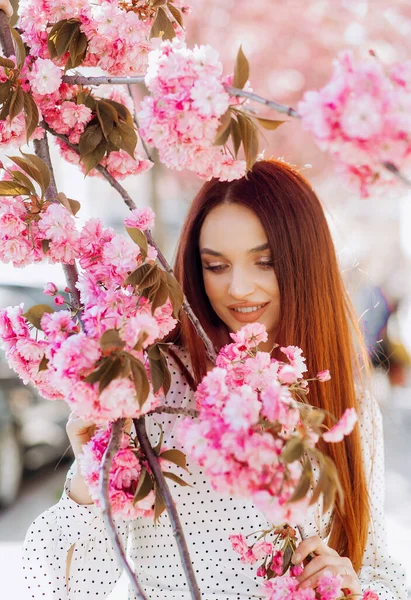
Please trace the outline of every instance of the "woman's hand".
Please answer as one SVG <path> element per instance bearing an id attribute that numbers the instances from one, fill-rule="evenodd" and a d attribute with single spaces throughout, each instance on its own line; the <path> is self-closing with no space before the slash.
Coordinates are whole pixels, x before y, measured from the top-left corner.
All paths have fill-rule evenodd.
<path id="1" fill-rule="evenodd" d="M 299 544 L 293 557 L 293 562 L 296 564 L 302 563 L 312 552 L 315 556 L 311 561 L 307 563 L 302 574 L 298 578 L 301 588 L 316 587 L 318 580 L 327 570 L 334 575 L 340 575 L 342 578 L 342 589 L 349 589 L 352 594 L 362 594 L 360 582 L 351 562 L 347 557 L 342 557 L 333 549 L 326 544 L 317 536 L 313 536 L 307 538 Z"/>
<path id="2" fill-rule="evenodd" d="M 0 10 L 3 10 L 7 17 L 11 17 L 13 14 L 13 8 L 11 4 L 8 0 L 0 0 Z"/>

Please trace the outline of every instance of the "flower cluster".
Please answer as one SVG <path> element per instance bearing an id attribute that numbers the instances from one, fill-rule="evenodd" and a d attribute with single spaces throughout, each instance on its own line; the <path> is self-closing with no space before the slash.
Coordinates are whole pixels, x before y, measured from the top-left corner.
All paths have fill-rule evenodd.
<path id="1" fill-rule="evenodd" d="M 330 153 L 337 162 L 337 168 L 353 188 L 360 191 L 362 198 L 386 190 L 396 182 L 396 177 L 384 166 L 387 162 L 405 175 L 411 172 L 411 122 L 409 116 L 411 108 L 411 61 L 395 65 L 386 73 L 376 59 L 355 63 L 350 52 L 345 52 L 340 54 L 334 65 L 334 71 L 330 81 L 320 90 L 307 92 L 298 106 L 298 111 L 302 118 L 302 126 L 313 134 L 320 148 Z"/>
<path id="2" fill-rule="evenodd" d="M 341 577 L 326 570 L 319 578 L 314 587 L 299 587 L 305 564 L 293 564 L 292 559 L 298 543 L 296 530 L 286 524 L 285 526 L 275 527 L 262 532 L 251 545 L 246 539 L 250 536 L 238 535 L 231 535 L 230 540 L 234 551 L 240 555 L 241 563 L 254 564 L 258 561 L 262 561 L 255 575 L 266 579 L 261 593 L 266 600 L 343 600 L 351 597 L 342 586 L 343 582 Z M 378 595 L 368 588 L 364 593 L 360 600 L 378 600 Z"/>
<path id="3" fill-rule="evenodd" d="M 142 472 L 143 467 L 147 468 L 146 462 L 140 457 L 131 437 L 123 432 L 119 451 L 114 456 L 109 475 L 108 496 L 113 514 L 128 519 L 133 519 L 140 517 L 152 518 L 154 514 L 153 508 L 155 496 L 152 489 L 141 501 L 133 502 Z M 82 453 L 79 457 L 79 465 L 88 487 L 91 497 L 98 506 L 100 505 L 99 483 L 102 460 L 110 439 L 111 426 L 106 429 L 99 429 L 88 443 L 82 448 Z"/>
<path id="4" fill-rule="evenodd" d="M 294 576 L 290 574 L 275 578 L 265 582 L 264 597 L 268 600 L 342 600 L 354 597 L 349 593 L 347 596 L 342 587 L 342 579 L 339 575 L 335 575 L 326 570 L 319 578 L 315 589 L 309 587 L 303 588 L 299 588 L 299 580 Z M 378 600 L 380 596 L 370 589 L 368 589 L 361 595 L 360 600 Z"/>
<path id="5" fill-rule="evenodd" d="M 72 264 L 78 255 L 78 249 L 79 235 L 76 229 L 74 215 L 61 204 L 44 203 L 42 207 L 34 206 L 32 200 L 26 201 L 19 197 L 10 198 L 2 196 L 0 208 L 0 261 L 4 263 L 11 263 L 16 267 L 23 267 L 29 264 L 42 261 L 46 258 L 53 263 L 58 262 L 68 264 Z"/>
<path id="6" fill-rule="evenodd" d="M 186 168 L 195 172 L 203 178 L 217 177 L 223 180 L 232 180 L 242 177 L 245 172 L 245 162 L 233 158 L 214 143 L 220 123 L 220 119 L 230 106 L 231 98 L 224 88 L 222 76 L 222 66 L 216 51 L 209 46 L 196 46 L 191 50 L 180 40 L 162 42 L 160 48 L 150 53 L 145 82 L 152 95 L 143 99 L 139 113 L 140 131 L 146 142 L 156 147 L 159 152 L 160 160 L 170 168 L 181 170 Z"/>
<path id="7" fill-rule="evenodd" d="M 288 360 L 282 361 L 272 358 L 269 353 L 258 351 L 258 344 L 267 341 L 267 334 L 264 326 L 252 323 L 231 336 L 234 342 L 222 348 L 217 358 L 216 367 L 206 375 L 197 388 L 196 397 L 200 411 L 200 417 L 197 423 L 185 418 L 178 432 L 184 449 L 204 470 L 215 490 L 232 496 L 249 498 L 271 523 L 301 523 L 305 517 L 310 500 L 309 496 L 292 498 L 303 471 L 302 460 L 305 451 L 313 452 L 319 439 L 328 435 L 328 441 L 337 441 L 352 431 L 357 417 L 351 410 L 327 433 L 323 433 L 323 428 L 312 427 L 309 419 L 304 417 L 307 403 L 295 401 L 296 394 L 302 399 L 307 394 L 308 380 L 303 379 L 303 373 L 307 370 L 301 349 L 294 346 L 280 348 Z M 318 380 L 330 378 L 322 373 Z"/>
<path id="8" fill-rule="evenodd" d="M 77 86 L 70 86 L 62 83 L 56 91 L 50 89 L 47 95 L 33 95 L 46 123 L 56 133 L 65 135 L 71 143 L 77 145 L 88 123 L 93 119 L 94 115 L 89 107 L 77 101 L 80 90 Z M 107 168 L 108 172 L 117 179 L 123 179 L 128 176 L 140 174 L 151 168 L 154 164 L 149 160 L 142 158 L 137 149 L 132 158 L 125 150 L 121 149 L 116 151 L 112 151 L 100 161 L 101 165 Z M 126 107 L 130 113 L 134 114 L 134 105 L 125 86 L 99 86 L 98 93 L 100 98 L 112 100 Z M 61 139 L 57 139 L 57 145 L 60 149 L 61 154 L 67 161 L 76 165 L 85 173 L 84 165 L 80 161 L 80 155 Z M 91 169 L 89 176 L 100 176 L 96 169 Z"/>
<path id="9" fill-rule="evenodd" d="M 45 2 L 41 0 L 22 0 L 19 4 L 20 26 L 25 43 L 30 47 L 31 54 L 46 59 L 50 57 L 47 41 L 51 26 L 65 19 L 72 19 L 79 22 L 81 32 L 85 34 L 88 42 L 87 50 L 83 65 L 97 67 L 113 75 L 121 75 L 144 74 L 147 64 L 147 56 L 156 42 L 149 39 L 154 17 L 141 13 L 137 3 L 120 2 L 107 0 L 99 0 L 92 2 L 85 0 L 75 0 L 67 4 L 60 1 L 52 0 Z M 184 30 L 174 21 L 175 32 L 180 38 L 184 37 Z M 174 6 L 185 9 L 186 2 L 174 1 Z"/>
<path id="10" fill-rule="evenodd" d="M 0 336 L 10 365 L 25 382 L 32 381 L 45 398 L 63 398 L 76 414 L 87 420 L 103 424 L 121 417 L 137 417 L 155 407 L 161 396 L 161 389 L 155 394 L 147 382 L 148 370 L 143 353 L 145 348 L 168 333 L 176 324 L 169 299 L 152 312 L 150 299 L 134 293 L 134 287 L 124 283 L 128 276 L 142 266 L 152 265 L 156 255 L 155 250 L 148 246 L 147 257 L 133 240 L 106 227 L 97 219 L 90 219 L 75 237 L 77 257 L 82 268 L 77 285 L 83 307 L 81 314 L 82 332 L 78 318 L 78 310 L 70 305 L 51 282 L 45 287 L 45 294 L 54 296 L 57 306 L 67 303 L 67 309 L 54 311 L 41 305 L 23 313 L 23 306 L 0 309 Z M 48 240 L 52 240 L 49 252 L 71 225 L 61 217 L 63 207 L 51 204 L 37 226 Z M 153 212 L 147 208 L 134 210 L 127 220 L 132 227 L 141 226 L 142 230 L 153 223 Z M 19 218 L 12 213 L 8 218 L 9 229 L 14 235 L 23 234 L 13 221 L 20 223 Z M 15 253 L 20 251 L 22 241 L 14 241 Z M 7 239 L 2 252 L 12 252 Z M 42 330 L 42 338 L 38 339 L 38 330 Z M 17 201 L 17 206 L 22 209 L 21 202 Z M 29 326 L 35 324 L 36 332 Z"/>

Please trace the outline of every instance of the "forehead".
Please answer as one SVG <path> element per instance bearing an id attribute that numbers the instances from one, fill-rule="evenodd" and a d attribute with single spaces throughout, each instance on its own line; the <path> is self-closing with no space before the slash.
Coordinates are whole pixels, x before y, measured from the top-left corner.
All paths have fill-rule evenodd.
<path id="1" fill-rule="evenodd" d="M 246 251 L 267 242 L 267 237 L 261 221 L 253 211 L 242 205 L 234 204 L 221 204 L 211 210 L 205 219 L 200 232 L 200 238 L 199 243 L 200 249 L 206 247 L 224 253 L 228 249 L 242 251 Z"/>

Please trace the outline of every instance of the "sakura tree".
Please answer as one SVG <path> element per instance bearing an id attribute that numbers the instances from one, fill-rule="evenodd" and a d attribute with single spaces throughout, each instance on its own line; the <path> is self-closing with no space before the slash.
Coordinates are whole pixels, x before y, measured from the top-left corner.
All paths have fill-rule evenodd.
<path id="1" fill-rule="evenodd" d="M 267 335 L 261 326 L 245 328 L 217 355 L 150 232 L 155 219 L 151 209 L 138 208 L 119 180 L 152 168 L 152 159 L 144 153 L 150 145 L 158 149 L 159 160 L 170 169 L 191 171 L 203 179 L 233 180 L 244 176 L 258 158 L 260 130 L 277 130 L 286 117 L 297 120 L 331 154 L 349 182 L 354 183 L 363 195 L 379 187 L 403 185 L 410 162 L 409 122 L 405 115 L 411 96 L 410 63 L 398 63 L 386 73 L 374 59 L 357 64 L 346 53 L 338 58 L 332 80 L 320 91 L 307 93 L 295 109 L 260 96 L 251 89 L 249 62 L 240 46 L 233 71 L 225 74 L 217 51 L 208 45 L 189 47 L 185 41 L 185 18 L 189 8 L 183 0 L 159 0 L 47 2 L 21 1 L 19 29 L 11 28 L 1 12 L 0 35 L 4 56 L 0 57 L 0 145 L 9 157 L 0 182 L 0 261 L 19 267 L 39 262 L 62 263 L 68 285 L 63 291 L 48 281 L 44 293 L 53 297 L 57 311 L 46 305 L 0 309 L 0 335 L 10 365 L 25 382 L 32 382 L 46 399 L 64 399 L 76 415 L 96 423 L 99 429 L 82 454 L 81 467 L 95 501 L 101 508 L 110 534 L 138 598 L 147 598 L 122 549 L 112 518 L 115 513 L 129 519 L 141 515 L 157 520 L 167 508 L 193 599 L 200 597 L 177 511 L 165 479 L 185 485 L 169 466 L 187 467 L 183 452 L 164 446 L 161 434 L 153 448 L 145 430 L 145 416 L 158 412 L 182 412 L 197 422 L 185 421 L 180 436 L 187 453 L 205 469 L 221 492 L 252 499 L 274 526 L 250 547 L 240 536 L 231 539 L 243 560 L 262 560 L 258 573 L 267 580 L 266 597 L 275 597 L 278 586 L 286 585 L 295 598 L 295 571 L 286 576 L 297 537 L 287 521 L 302 522 L 307 507 L 323 495 L 325 508 L 332 506 L 337 493 L 341 493 L 335 465 L 315 447 L 320 440 L 335 444 L 352 431 L 357 416 L 348 410 L 327 432 L 323 414 L 302 402 L 313 379 L 325 382 L 331 377 L 326 369 L 305 380 L 306 364 L 299 347 L 280 348 L 286 358 L 282 362 L 259 350 Z M 116 233 L 97 218 L 89 219 L 80 230 L 75 220 L 81 204 L 57 190 L 47 140 L 53 136 L 64 159 L 75 164 L 87 176 L 103 177 L 119 193 L 131 212 L 124 222 L 125 234 Z M 198 411 L 184 411 L 166 405 L 170 379 L 166 356 L 174 351 L 161 340 L 175 327 L 181 310 L 186 311 L 216 367 L 197 389 Z M 137 107 L 133 104 L 129 86 L 144 81 L 148 92 Z M 320 463 L 321 481 L 309 492 L 313 479 L 310 456 Z M 232 476 L 216 478 L 215 466 L 223 460 Z M 216 445 L 215 432 L 232 440 L 223 452 Z M 281 115 L 274 120 L 258 112 L 261 104 Z M 338 577 L 332 581 L 335 594 L 326 598 L 344 597 Z M 85 70 L 89 66 L 102 68 L 106 75 L 90 77 Z M 9 152 L 27 142 L 34 146 L 34 152 Z M 266 469 L 271 469 L 275 487 L 263 480 Z M 130 434 L 125 422 L 134 421 L 135 433 Z M 280 554 L 274 548 L 277 540 L 284 540 Z M 240 457 L 240 437 L 248 450 Z M 313 597 L 326 597 L 319 586 Z M 363 108 L 373 104 L 371 115 Z"/>

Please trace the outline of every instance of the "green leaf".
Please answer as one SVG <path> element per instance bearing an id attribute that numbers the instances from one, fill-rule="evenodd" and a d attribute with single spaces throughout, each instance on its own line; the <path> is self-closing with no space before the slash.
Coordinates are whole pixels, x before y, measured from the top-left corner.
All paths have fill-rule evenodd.
<path id="1" fill-rule="evenodd" d="M 311 483 L 312 479 L 312 471 L 311 464 L 309 459 L 307 459 L 302 473 L 299 481 L 291 497 L 288 502 L 295 502 L 305 498 L 310 488 Z"/>
<path id="2" fill-rule="evenodd" d="M 81 161 L 85 167 L 86 172 L 85 175 L 86 175 L 94 168 L 98 165 L 103 158 L 106 153 L 107 147 L 107 140 L 103 139 L 94 150 L 87 154 L 81 157 Z"/>
<path id="3" fill-rule="evenodd" d="M 291 463 L 295 461 L 300 459 L 305 449 L 304 444 L 299 437 L 295 436 L 290 438 L 287 442 L 283 448 L 280 457 L 287 463 Z"/>
<path id="4" fill-rule="evenodd" d="M 256 128 L 249 117 L 238 111 L 237 116 L 240 129 L 246 160 L 247 171 L 250 170 L 255 162 L 258 155 L 258 136 Z"/>
<path id="5" fill-rule="evenodd" d="M 50 240 L 44 239 L 42 241 L 41 239 L 41 244 L 43 253 L 46 254 L 49 252 L 50 248 Z"/>
<path id="6" fill-rule="evenodd" d="M 150 296 L 151 306 L 151 311 L 154 315 L 155 310 L 160 307 L 164 305 L 167 301 L 169 296 L 169 289 L 165 279 L 164 275 L 160 278 L 158 287 L 153 292 Z M 160 271 L 161 274 L 165 273 Z"/>
<path id="7" fill-rule="evenodd" d="M 117 112 L 121 120 L 131 127 L 133 127 L 134 123 L 133 118 L 129 110 L 122 104 L 110 99 L 106 99 L 105 101 L 113 106 Z"/>
<path id="8" fill-rule="evenodd" d="M 154 394 L 158 392 L 160 388 L 163 388 L 165 396 L 168 392 L 170 387 L 171 382 L 171 378 L 166 359 L 165 358 L 161 351 L 159 351 L 160 357 L 159 359 L 153 357 L 154 354 L 153 347 L 151 347 L 151 352 L 148 354 L 149 358 L 150 371 Z"/>
<path id="9" fill-rule="evenodd" d="M 25 174 L 20 171 L 17 171 L 13 170 L 11 172 L 13 176 L 14 180 L 28 188 L 33 195 L 37 194 L 36 193 L 36 190 L 32 182 Z"/>
<path id="10" fill-rule="evenodd" d="M 154 453 L 158 456 L 159 452 L 160 453 L 163 441 L 164 433 L 162 426 L 159 423 L 160 430 L 160 434 L 159 439 L 155 447 L 153 447 L 153 449 Z"/>
<path id="11" fill-rule="evenodd" d="M 242 89 L 248 80 L 249 78 L 249 64 L 247 59 L 244 54 L 241 45 L 240 47 L 237 56 L 234 70 L 234 74 L 233 78 L 232 87 Z"/>
<path id="12" fill-rule="evenodd" d="M 81 204 L 77 200 L 68 198 L 68 201 L 70 205 L 72 214 L 75 216 L 79 211 L 81 207 Z"/>
<path id="13" fill-rule="evenodd" d="M 0 56 L 0 66 L 4 67 L 8 69 L 12 69 L 14 70 L 16 65 L 15 64 L 11 59 L 6 58 L 2 56 Z"/>
<path id="14" fill-rule="evenodd" d="M 88 125 L 82 134 L 79 140 L 79 150 L 81 156 L 86 155 L 95 150 L 103 139 L 103 134 L 99 122 L 92 125 Z"/>
<path id="15" fill-rule="evenodd" d="M 107 329 L 102 335 L 100 339 L 100 346 L 103 352 L 112 352 L 116 350 L 122 350 L 126 343 L 121 339 L 119 332 L 115 329 Z"/>
<path id="16" fill-rule="evenodd" d="M 4 104 L 4 103 L 10 96 L 10 101 L 11 99 L 12 87 L 10 82 L 8 81 L 7 81 L 3 83 L 0 83 L 0 104 Z"/>
<path id="17" fill-rule="evenodd" d="M 175 37 L 175 33 L 174 28 L 170 20 L 163 7 L 159 7 L 157 13 L 156 17 L 151 28 L 150 35 L 150 39 L 158 37 L 162 38 L 163 40 L 172 39 Z"/>
<path id="18" fill-rule="evenodd" d="M 12 98 L 12 94 L 10 92 L 10 94 L 5 100 L 3 103 L 2 108 L 0 114 L 0 121 L 4 121 L 8 117 Z"/>
<path id="19" fill-rule="evenodd" d="M 241 140 L 242 142 L 240 127 L 237 120 L 233 118 L 231 120 L 231 136 L 233 144 L 233 147 L 235 158 L 237 158 L 238 152 L 241 145 Z"/>
<path id="20" fill-rule="evenodd" d="M 115 379 L 119 377 L 122 372 L 122 362 L 120 358 L 116 358 L 109 363 L 99 379 L 99 394 L 101 394 L 108 385 Z"/>
<path id="21" fill-rule="evenodd" d="M 24 92 L 24 107 L 26 127 L 26 139 L 28 143 L 37 126 L 39 122 L 39 113 L 38 108 L 34 100 L 30 94 Z"/>
<path id="22" fill-rule="evenodd" d="M 12 181 L 0 181 L 0 196 L 10 196 L 29 195 L 30 191 L 27 187 L 19 183 Z"/>
<path id="23" fill-rule="evenodd" d="M 69 49 L 70 41 L 72 37 L 75 32 L 77 23 L 70 19 L 63 22 L 55 37 L 54 41 L 58 57 L 62 57 Z"/>
<path id="24" fill-rule="evenodd" d="M 230 134 L 231 130 L 231 112 L 229 108 L 222 116 L 220 119 L 220 124 L 217 130 L 216 137 L 214 141 L 214 145 L 225 145 L 226 142 Z"/>
<path id="25" fill-rule="evenodd" d="M 33 165 L 30 161 L 20 157 L 21 156 L 9 156 L 9 158 L 32 179 L 37 183 L 38 183 L 41 188 L 43 192 L 45 192 L 44 179 L 43 175 L 36 166 Z"/>
<path id="26" fill-rule="evenodd" d="M 114 124 L 118 122 L 118 113 L 111 104 L 102 100 L 98 100 L 96 108 L 96 113 L 104 136 L 107 140 L 114 126 Z"/>
<path id="27" fill-rule="evenodd" d="M 18 70 L 21 71 L 24 65 L 26 57 L 26 50 L 22 39 L 20 35 L 16 29 L 10 28 L 13 39 L 15 50 L 16 61 Z"/>
<path id="28" fill-rule="evenodd" d="M 147 256 L 148 248 L 148 244 L 147 239 L 143 231 L 136 228 L 130 227 L 126 227 L 126 231 L 133 241 L 139 246 L 143 259 L 145 260 Z"/>
<path id="29" fill-rule="evenodd" d="M 132 285 L 139 288 L 139 291 L 152 287 L 156 283 L 160 277 L 159 269 L 156 264 L 149 264 L 145 263 L 139 267 L 133 272 L 129 275 L 125 281 L 125 285 Z"/>
<path id="30" fill-rule="evenodd" d="M 55 313 L 54 309 L 48 305 L 43 304 L 39 304 L 32 307 L 22 315 L 23 317 L 38 329 L 41 330 L 41 320 L 42 316 L 46 313 Z"/>
<path id="31" fill-rule="evenodd" d="M 287 121 L 281 120 L 273 120 L 259 117 L 255 117 L 260 125 L 266 129 L 269 130 L 274 130 Z"/>
<path id="32" fill-rule="evenodd" d="M 49 361 L 46 357 L 45 354 L 39 363 L 38 372 L 40 372 L 48 369 L 48 365 Z"/>
<path id="33" fill-rule="evenodd" d="M 166 460 L 175 464 L 184 470 L 188 471 L 186 460 L 186 455 L 181 451 L 177 449 L 170 449 L 166 450 L 159 455 L 159 458 Z"/>
<path id="34" fill-rule="evenodd" d="M 84 32 L 80 31 L 80 23 L 77 28 L 74 32 L 70 40 L 68 50 L 70 54 L 70 58 L 66 66 L 66 70 L 71 68 L 75 68 L 81 65 L 86 55 L 88 46 L 88 40 Z"/>
<path id="35" fill-rule="evenodd" d="M 154 485 L 151 477 L 146 468 L 143 465 L 141 472 L 137 485 L 133 500 L 133 505 L 142 500 L 153 490 Z"/>
<path id="36" fill-rule="evenodd" d="M 167 283 L 168 287 L 168 291 L 170 300 L 173 307 L 173 316 L 177 319 L 182 306 L 184 302 L 184 296 L 182 288 L 179 282 L 175 278 L 173 274 L 166 272 Z"/>
<path id="37" fill-rule="evenodd" d="M 111 133 L 109 138 L 112 143 L 119 149 L 123 149 L 125 151 L 134 159 L 135 150 L 138 140 L 137 135 L 135 129 L 127 124 L 120 121 L 113 129 Z"/>
<path id="38" fill-rule="evenodd" d="M 24 94 L 21 86 L 17 86 L 12 96 L 10 104 L 9 114 L 10 122 L 12 122 L 15 117 L 19 115 L 22 111 L 24 107 Z"/>
<path id="39" fill-rule="evenodd" d="M 156 484 L 155 489 L 155 493 L 154 514 L 154 522 L 156 523 L 158 519 L 166 507 L 164 498 L 162 493 L 159 487 Z"/>
<path id="40" fill-rule="evenodd" d="M 163 472 L 164 477 L 165 477 L 182 486 L 187 486 L 192 487 L 189 483 L 185 482 L 182 478 L 175 474 L 171 472 Z"/>
<path id="41" fill-rule="evenodd" d="M 172 4 L 168 3 L 167 7 L 176 21 L 180 26 L 181 27 L 183 27 L 183 20 L 181 11 Z"/>
<path id="42" fill-rule="evenodd" d="M 149 383 L 146 370 L 143 364 L 135 357 L 129 354 L 131 361 L 130 365 L 137 397 L 140 408 L 143 406 L 148 396 L 150 389 Z"/>

